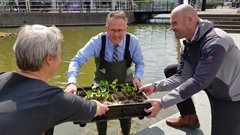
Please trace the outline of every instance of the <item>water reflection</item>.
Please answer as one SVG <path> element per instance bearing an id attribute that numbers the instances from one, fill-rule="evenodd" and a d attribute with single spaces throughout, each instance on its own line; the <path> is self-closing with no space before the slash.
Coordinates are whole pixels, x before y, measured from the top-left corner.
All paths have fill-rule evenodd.
<path id="1" fill-rule="evenodd" d="M 169 30 L 169 26 L 167 25 L 163 26 L 153 25 L 149 25 L 145 26 L 138 26 L 134 29 L 137 31 L 133 32 L 138 36 L 144 56 L 146 66 L 145 67 L 145 72 L 142 81 L 144 82 L 142 83 L 147 83 L 152 82 L 156 80 L 161 79 L 164 77 L 163 73 L 163 69 L 169 64 L 178 62 L 177 61 L 177 55 L 176 40 L 174 36 L 172 31 Z"/>
<path id="2" fill-rule="evenodd" d="M 129 26 L 129 32 L 135 34 L 139 39 L 140 44 L 144 55 L 145 63 L 145 72 L 141 82 L 144 84 L 148 83 L 164 78 L 163 69 L 169 64 L 176 63 L 178 54 L 178 47 L 172 31 L 170 31 L 168 25 L 158 25 L 153 24 L 149 25 L 135 25 Z M 81 48 L 82 48 L 89 39 L 94 36 L 100 32 L 104 31 L 104 26 L 90 26 L 88 27 L 62 27 L 61 29 L 64 35 L 64 43 L 62 47 L 63 52 L 62 57 L 62 62 L 60 67 L 54 77 L 50 80 L 50 84 L 65 88 L 67 79 L 66 78 L 66 74 L 68 67 L 69 62 L 77 52 Z M 5 39 L 0 39 L 0 71 L 16 71 L 18 70 L 16 66 L 14 56 L 12 51 L 12 47 L 16 37 L 12 37 Z M 85 135 L 93 135 L 97 134 L 95 123 L 89 123 L 85 128 L 81 128 L 77 125 L 73 125 L 72 123 L 68 123 L 57 126 L 55 130 L 55 135 L 76 135 L 80 134 Z M 132 126 L 131 133 L 133 134 L 164 118 L 176 112 L 176 108 L 172 107 L 159 113 L 156 119 L 146 119 L 140 120 L 137 118 L 132 119 Z M 80 73 L 78 81 L 79 86 L 87 86 L 91 85 L 95 69 L 94 60 L 90 59 L 83 67 Z M 108 135 L 116 135 L 121 134 L 120 128 L 118 120 L 108 121 Z M 0 31 L 12 31 L 16 32 L 16 29 L 0 29 Z M 151 97 L 159 97 L 164 93 L 157 93 Z"/>

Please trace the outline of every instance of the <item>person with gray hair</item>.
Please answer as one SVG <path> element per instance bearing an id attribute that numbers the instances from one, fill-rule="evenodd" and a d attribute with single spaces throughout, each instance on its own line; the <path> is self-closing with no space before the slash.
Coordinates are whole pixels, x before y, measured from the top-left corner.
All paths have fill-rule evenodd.
<path id="1" fill-rule="evenodd" d="M 138 40 L 136 36 L 132 34 L 127 32 L 128 25 L 127 27 L 128 20 L 125 13 L 122 11 L 112 11 L 107 15 L 105 28 L 106 32 L 99 33 L 99 34 L 91 38 L 84 47 L 80 49 L 73 59 L 71 61 L 69 65 L 68 74 L 68 85 L 66 89 L 68 91 L 75 93 L 77 89 L 76 85 L 78 76 L 82 65 L 86 63 L 91 57 L 95 58 L 96 65 L 96 69 L 95 76 L 93 82 L 97 84 L 102 80 L 107 81 L 111 83 L 116 79 L 118 79 L 118 84 L 132 83 L 136 88 L 141 86 L 141 82 L 140 79 L 144 72 L 144 61 L 143 56 Z M 131 118 L 123 118 L 125 119 L 120 119 L 120 123 L 122 130 L 123 135 L 128 135 L 130 132 L 131 122 Z M 107 121 L 101 121 L 97 122 L 98 135 L 106 135 L 107 125 Z M 134 73 L 130 70 L 133 62 L 135 64 Z"/>
<path id="2" fill-rule="evenodd" d="M 17 65 L 20 71 L 16 72 L 4 72 L 0 73 L 0 131 L 1 135 L 41 135 L 49 129 L 58 124 L 69 121 L 80 121 L 85 122 L 91 120 L 94 116 L 101 115 L 108 111 L 108 107 L 96 101 L 86 101 L 82 98 L 71 93 L 64 92 L 61 88 L 49 85 L 47 82 L 57 69 L 61 61 L 61 45 L 63 42 L 63 36 L 60 30 L 54 26 L 48 27 L 41 25 L 26 25 L 20 28 L 16 41 L 13 47 Z"/>
<path id="3" fill-rule="evenodd" d="M 149 95 L 156 91 L 172 90 L 169 93 L 158 99 L 150 99 L 145 102 L 151 102 L 152 107 L 146 110 L 147 113 L 151 113 L 149 117 L 155 117 L 162 108 L 166 109 L 167 108 L 178 103 L 182 102 L 202 90 L 205 90 L 208 96 L 210 103 L 212 117 L 211 130 L 211 135 L 240 135 L 240 82 L 239 84 L 240 76 L 240 51 L 234 42 L 230 35 L 229 35 L 224 31 L 218 28 L 214 28 L 212 22 L 205 20 L 199 18 L 197 13 L 193 7 L 187 4 L 183 4 L 173 9 L 170 16 L 171 29 L 174 33 L 177 39 L 183 39 L 183 44 L 181 50 L 180 61 L 178 65 L 176 74 L 170 77 L 144 86 L 139 89 Z M 176 126 L 176 122 L 183 126 L 180 122 L 182 118 L 178 120 L 169 121 L 171 125 Z"/>

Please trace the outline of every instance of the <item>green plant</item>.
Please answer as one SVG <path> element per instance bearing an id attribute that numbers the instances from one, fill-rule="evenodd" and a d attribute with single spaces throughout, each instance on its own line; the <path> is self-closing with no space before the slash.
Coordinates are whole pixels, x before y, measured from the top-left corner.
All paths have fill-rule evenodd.
<path id="1" fill-rule="evenodd" d="M 139 101 L 139 99 L 142 99 L 141 95 L 137 94 L 137 89 L 134 87 L 128 84 L 129 83 L 123 84 L 117 84 L 118 80 L 116 79 L 110 84 L 106 81 L 101 80 L 98 84 L 95 84 L 92 88 L 92 90 L 86 90 L 86 96 L 85 98 L 89 99 L 93 99 L 104 102 L 105 101 L 113 101 L 113 99 L 118 100 L 122 99 L 120 98 L 116 99 L 116 95 L 126 96 L 125 97 L 124 99 L 132 99 L 135 101 Z M 113 94 L 115 94 L 115 98 L 112 97 Z M 123 94 L 119 94 L 119 92 L 121 93 Z"/>

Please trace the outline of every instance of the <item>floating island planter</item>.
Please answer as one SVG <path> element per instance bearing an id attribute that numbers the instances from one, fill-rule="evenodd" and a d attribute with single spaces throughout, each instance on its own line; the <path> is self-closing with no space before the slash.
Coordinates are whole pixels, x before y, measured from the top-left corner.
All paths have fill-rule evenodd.
<path id="1" fill-rule="evenodd" d="M 108 105 L 109 109 L 109 110 L 105 115 L 99 116 L 94 117 L 90 122 L 103 121 L 116 119 L 123 118 L 127 118 L 138 117 L 139 119 L 143 119 L 144 117 L 149 115 L 149 113 L 144 112 L 145 107 L 146 108 L 150 108 L 152 104 L 148 103 L 144 103 L 143 101 L 148 98 L 147 97 L 144 93 L 139 93 L 137 89 L 131 84 L 125 83 L 127 84 L 117 84 L 117 80 L 115 80 L 110 84 L 106 81 L 100 81 L 100 83 L 91 87 L 86 87 L 78 88 L 77 95 L 81 96 L 87 100 L 91 100 L 92 99 L 97 100 L 104 104 Z M 87 124 L 85 123 L 79 122 L 75 122 L 73 123 L 78 124 L 83 127 Z"/>
<path id="2" fill-rule="evenodd" d="M 5 38 L 16 35 L 13 33 L 0 32 L 0 40 L 1 38 Z"/>

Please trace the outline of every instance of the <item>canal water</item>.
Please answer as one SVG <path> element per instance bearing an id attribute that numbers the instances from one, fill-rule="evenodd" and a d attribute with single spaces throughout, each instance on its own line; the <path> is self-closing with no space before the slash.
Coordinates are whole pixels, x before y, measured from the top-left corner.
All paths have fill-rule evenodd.
<path id="1" fill-rule="evenodd" d="M 142 83 L 145 84 L 164 78 L 163 70 L 166 66 L 170 64 L 177 63 L 178 59 L 178 55 L 179 46 L 177 41 L 174 36 L 173 32 L 169 30 L 169 25 L 146 24 L 142 25 L 130 25 L 128 31 L 136 35 L 139 39 L 140 45 L 142 49 L 144 55 L 145 65 L 145 72 L 142 79 Z M 63 52 L 62 57 L 62 62 L 59 69 L 49 83 L 60 87 L 64 89 L 66 85 L 67 80 L 66 75 L 68 67 L 69 62 L 81 47 L 82 48 L 89 39 L 104 30 L 104 26 L 86 26 L 82 27 L 61 27 L 64 37 L 64 43 L 62 47 Z M 16 66 L 14 57 L 12 49 L 16 36 L 0 39 L 0 71 L 18 71 L 18 68 Z M 73 124 L 72 122 L 68 122 L 55 127 L 54 135 L 97 135 L 97 132 L 95 123 L 89 123 L 83 128 Z M 160 112 L 156 118 L 144 118 L 142 121 L 137 118 L 133 118 L 132 123 L 131 134 L 137 133 L 139 131 L 177 112 L 176 106 L 174 106 Z M 83 67 L 80 74 L 78 81 L 78 86 L 90 86 L 92 81 L 95 69 L 94 59 L 90 59 Z M 121 130 L 118 120 L 112 120 L 108 122 L 108 135 L 121 135 Z M 11 32 L 16 33 L 17 29 L 0 29 L 1 32 Z M 161 97 L 165 92 L 160 92 L 152 95 L 150 98 Z"/>

